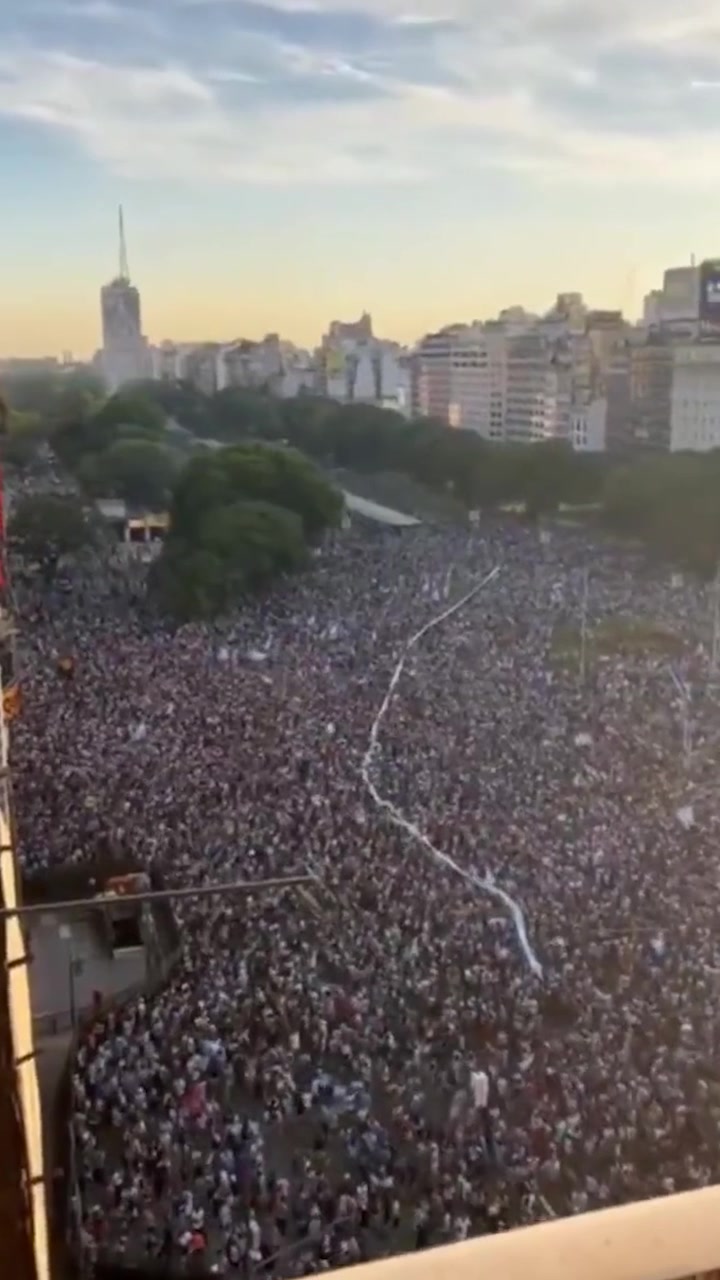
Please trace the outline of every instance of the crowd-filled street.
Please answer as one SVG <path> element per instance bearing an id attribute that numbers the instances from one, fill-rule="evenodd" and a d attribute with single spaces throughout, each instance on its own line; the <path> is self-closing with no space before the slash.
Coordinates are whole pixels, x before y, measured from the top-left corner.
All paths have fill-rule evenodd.
<path id="1" fill-rule="evenodd" d="M 108 855 L 163 872 L 169 883 L 193 885 L 311 871 L 318 881 L 307 892 L 186 900 L 178 908 L 184 955 L 168 985 L 97 1022 L 84 1037 L 73 1072 L 74 1112 L 86 1246 L 96 1252 L 158 1256 L 167 1265 L 222 1273 L 288 1276 L 714 1182 L 719 1169 L 720 925 L 714 768 L 720 741 L 720 701 L 711 662 L 714 589 L 647 567 L 635 554 L 558 525 L 544 538 L 520 523 L 496 522 L 471 530 L 346 531 L 317 553 L 312 568 L 224 623 L 170 629 L 149 617 L 129 576 L 98 561 L 58 588 L 20 588 L 24 707 L 11 741 L 20 854 L 26 871 Z M 596 627 L 641 620 L 681 640 L 672 658 L 656 646 L 601 653 L 591 640 Z M 411 648 L 387 705 L 383 703 L 407 640 L 497 567 L 496 576 Z M 558 651 L 557 636 L 581 632 L 586 619 L 586 655 Z M 74 656 L 74 680 L 58 679 L 57 658 Z"/>

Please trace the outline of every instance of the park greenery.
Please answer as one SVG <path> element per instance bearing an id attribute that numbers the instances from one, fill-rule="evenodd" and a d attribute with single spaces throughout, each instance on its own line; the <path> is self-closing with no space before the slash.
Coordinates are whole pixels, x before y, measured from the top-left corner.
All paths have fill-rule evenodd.
<path id="1" fill-rule="evenodd" d="M 95 523 L 76 495 L 47 492 L 24 496 L 12 510 L 9 526 L 9 533 L 13 547 L 27 561 L 37 564 L 48 578 L 52 578 L 62 557 L 79 552 L 94 541 L 96 533 Z"/>
<path id="2" fill-rule="evenodd" d="M 170 507 L 170 531 L 161 555 L 151 574 L 151 592 L 165 612 L 181 618 L 215 616 L 239 601 L 244 594 L 265 589 L 278 574 L 291 572 L 305 565 L 309 548 L 328 527 L 338 524 L 343 510 L 340 494 L 304 455 L 285 446 L 245 442 L 196 456 L 188 462 L 176 480 Z"/>
<path id="3" fill-rule="evenodd" d="M 514 511 L 530 520 L 551 519 L 570 506 L 576 518 L 643 546 L 649 554 L 708 577 L 716 572 L 720 555 L 720 451 L 703 454 L 641 454 L 620 459 L 574 453 L 563 441 L 529 445 L 494 443 L 427 418 L 407 420 L 395 412 L 368 405 L 344 405 L 308 394 L 282 401 L 263 391 L 230 388 L 209 396 L 182 382 L 142 382 L 108 398 L 91 373 L 5 380 L 4 391 L 11 408 L 9 430 L 3 445 L 5 460 L 22 471 L 48 443 L 87 499 L 118 497 L 132 506 L 171 512 L 171 533 L 152 575 L 153 592 L 163 606 L 182 616 L 211 616 L 249 590 L 263 590 L 276 574 L 293 571 L 306 562 L 309 546 L 342 514 L 337 485 L 426 518 L 466 520 L 469 512 Z M 64 542 L 57 530 L 49 542 Z"/>
<path id="4" fill-rule="evenodd" d="M 574 666 L 580 663 L 583 647 L 587 660 L 595 662 L 619 656 L 626 659 L 651 654 L 676 660 L 685 650 L 685 642 L 681 633 L 653 620 L 624 616 L 618 616 L 600 621 L 587 627 L 584 638 L 579 628 L 565 625 L 557 628 L 551 638 L 551 653 L 561 666 Z"/>

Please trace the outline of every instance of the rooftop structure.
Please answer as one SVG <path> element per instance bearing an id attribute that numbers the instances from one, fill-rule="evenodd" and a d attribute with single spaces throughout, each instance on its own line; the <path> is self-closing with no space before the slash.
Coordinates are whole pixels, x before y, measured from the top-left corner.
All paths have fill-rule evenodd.
<path id="1" fill-rule="evenodd" d="M 346 508 L 351 513 L 390 527 L 405 528 L 419 526 L 421 522 L 416 518 L 400 512 L 343 490 Z"/>

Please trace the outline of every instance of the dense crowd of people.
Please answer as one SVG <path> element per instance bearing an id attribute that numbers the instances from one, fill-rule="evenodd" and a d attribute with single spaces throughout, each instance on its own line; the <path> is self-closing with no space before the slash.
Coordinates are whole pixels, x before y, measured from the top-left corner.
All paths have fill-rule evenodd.
<path id="1" fill-rule="evenodd" d="M 716 1004 L 720 951 L 713 781 L 718 722 L 712 655 L 713 588 L 676 580 L 618 548 L 594 545 L 582 531 L 497 522 L 474 529 L 348 530 L 318 552 L 312 569 L 223 623 L 170 628 L 152 618 L 125 572 L 97 564 L 60 591 L 47 584 L 22 593 L 25 709 L 12 738 L 20 852 L 27 872 L 109 854 L 188 886 L 311 872 L 311 888 L 183 900 L 177 909 L 183 939 L 181 959 L 168 984 L 95 1021 L 82 1038 L 72 1077 L 85 1246 L 94 1254 L 137 1254 L 187 1272 L 292 1276 L 560 1215 L 707 1184 L 718 1177 L 720 1082 Z M 361 774 L 371 731 L 406 640 L 497 564 L 495 580 L 413 647 L 383 717 L 370 767 L 377 792 L 466 874 L 460 874 L 375 805 Z M 672 656 L 659 644 L 596 642 L 599 626 L 621 637 L 630 620 L 673 636 Z M 524 947 L 514 914 L 481 885 L 488 876 L 517 906 L 528 935 Z M 57 658 L 74 655 L 74 680 L 58 681 Z"/>

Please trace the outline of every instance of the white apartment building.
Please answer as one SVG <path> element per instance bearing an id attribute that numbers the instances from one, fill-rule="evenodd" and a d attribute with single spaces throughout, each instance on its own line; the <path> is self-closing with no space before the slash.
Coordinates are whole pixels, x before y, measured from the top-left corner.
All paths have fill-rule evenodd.
<path id="1" fill-rule="evenodd" d="M 152 378 L 159 381 L 174 381 L 183 378 L 183 349 L 172 342 L 164 341 L 160 345 L 150 347 L 151 371 Z"/>
<path id="2" fill-rule="evenodd" d="M 444 420 L 452 427 L 473 430 L 488 440 L 540 441 L 550 439 L 577 440 L 577 447 L 594 451 L 604 447 L 604 385 L 610 357 L 627 328 L 619 311 L 587 311 L 578 294 L 561 294 L 553 311 L 541 320 L 515 308 L 502 313 L 498 321 L 451 326 L 423 338 L 414 354 L 418 372 L 415 412 Z"/>
<path id="3" fill-rule="evenodd" d="M 415 354 L 417 369 L 415 412 L 421 416 L 434 418 L 440 421 L 449 422 L 450 408 L 452 401 L 452 353 L 457 336 L 466 326 L 455 324 L 434 333 L 429 333 L 418 344 Z"/>
<path id="4" fill-rule="evenodd" d="M 673 352 L 673 363 L 670 418 L 670 451 L 707 451 L 720 448 L 720 343 L 694 343 L 678 346 Z"/>
<path id="5" fill-rule="evenodd" d="M 664 272 L 662 288 L 651 292 L 645 296 L 643 308 L 643 322 L 646 327 L 660 329 L 679 336 L 694 337 L 699 330 L 700 288 L 700 268 L 694 265 L 670 268 Z"/>
<path id="6" fill-rule="evenodd" d="M 520 442 L 529 442 L 555 439 L 570 440 L 570 416 L 572 397 L 572 367 L 570 355 L 562 345 L 545 337 L 541 332 L 535 331 L 509 340 L 506 365 L 505 428 L 505 439 Z"/>
<path id="7" fill-rule="evenodd" d="M 392 408 L 409 416 L 411 408 L 411 372 L 406 351 L 397 344 L 375 338 L 371 333 L 369 316 L 365 315 L 355 324 L 332 323 L 329 333 L 324 337 L 319 354 L 321 390 L 330 398 L 343 403 L 363 403 Z"/>
<path id="8" fill-rule="evenodd" d="M 506 334 L 500 326 L 475 324 L 456 329 L 449 350 L 449 391 L 448 420 L 451 426 L 474 431 L 488 440 L 500 440 L 504 439 L 507 342 Z"/>
<path id="9" fill-rule="evenodd" d="M 282 345 L 277 334 L 268 334 L 259 342 L 243 340 L 224 346 L 219 355 L 221 367 L 219 380 L 222 388 L 227 386 L 249 388 L 266 386 L 272 388 L 275 382 L 281 378 L 284 368 Z"/>
<path id="10" fill-rule="evenodd" d="M 308 354 L 283 341 L 275 334 L 270 334 L 260 341 L 240 340 L 229 343 L 176 343 L 167 341 L 151 349 L 151 376 L 160 380 L 187 380 L 207 395 L 231 387 L 248 388 L 268 387 L 279 395 L 294 396 L 302 389 L 316 390 L 316 375 Z"/>
<path id="11" fill-rule="evenodd" d="M 317 393 L 318 378 L 316 367 L 308 359 L 298 358 L 294 363 L 286 362 L 284 369 L 276 388 L 276 394 L 282 398 L 293 398 L 304 393 Z"/>
<path id="12" fill-rule="evenodd" d="M 583 406 L 573 406 L 570 413 L 571 432 L 570 441 L 575 452 L 599 453 L 606 450 L 607 400 L 603 397 L 598 397 Z"/>

